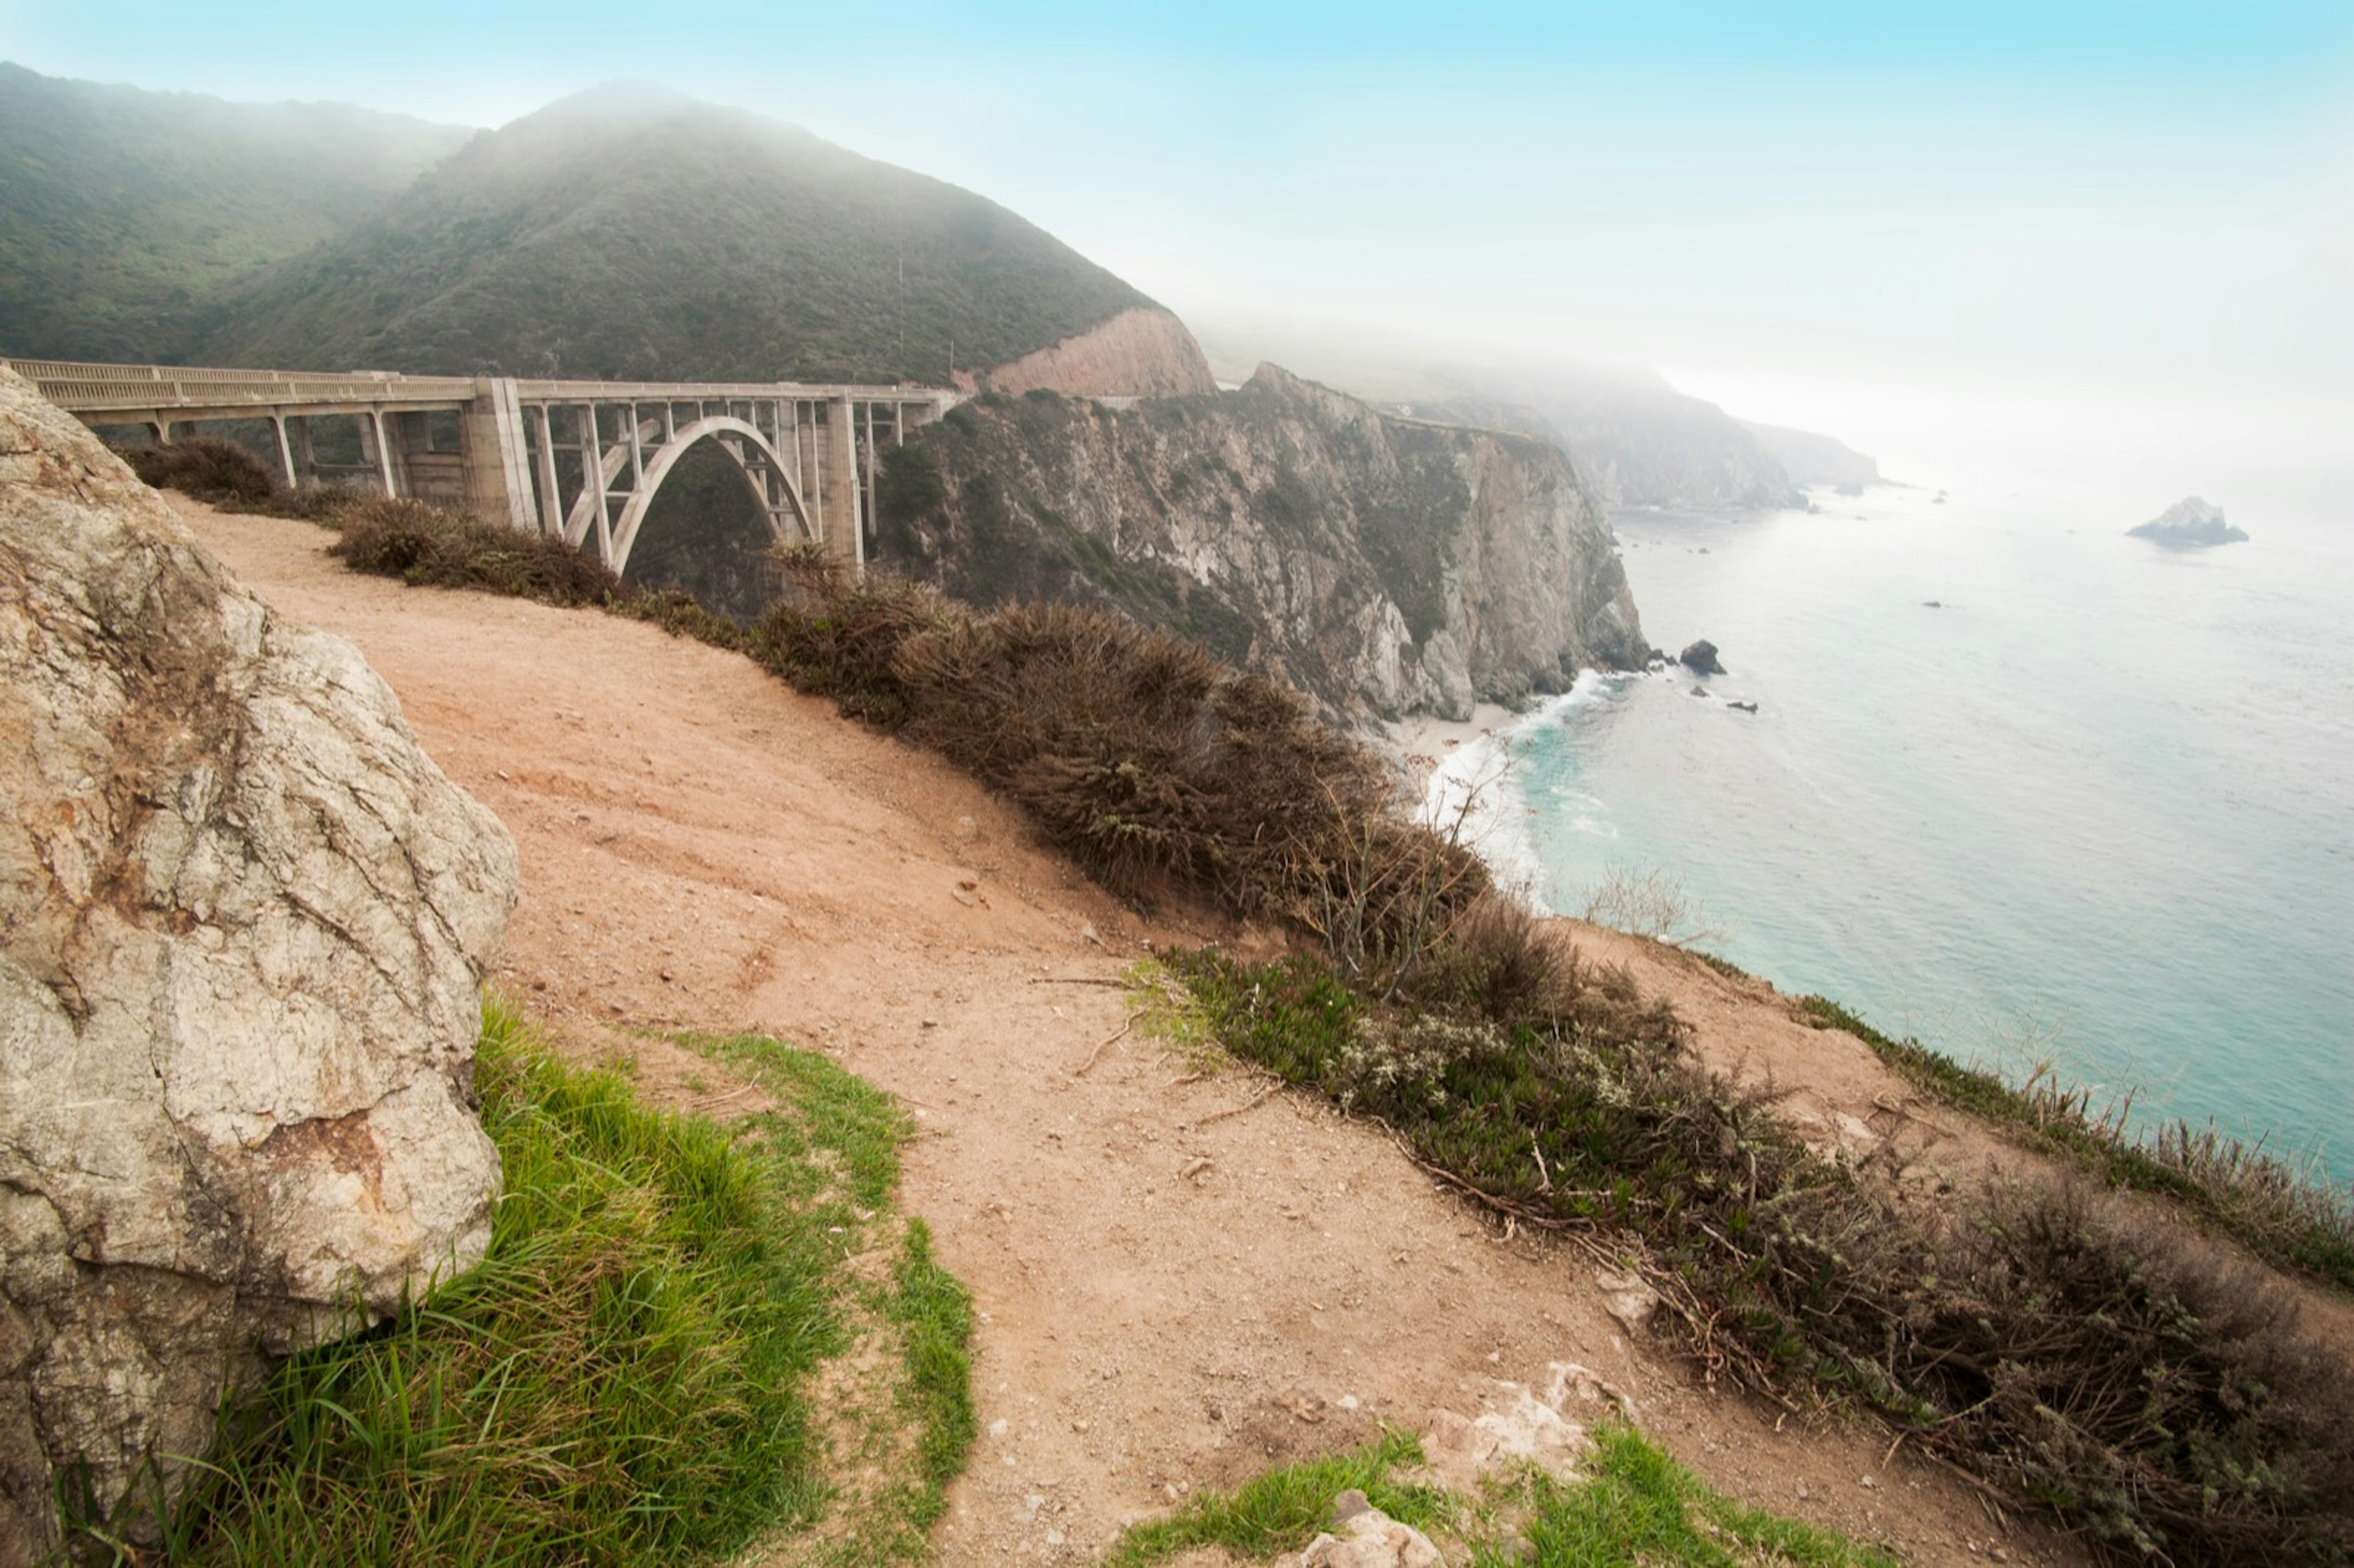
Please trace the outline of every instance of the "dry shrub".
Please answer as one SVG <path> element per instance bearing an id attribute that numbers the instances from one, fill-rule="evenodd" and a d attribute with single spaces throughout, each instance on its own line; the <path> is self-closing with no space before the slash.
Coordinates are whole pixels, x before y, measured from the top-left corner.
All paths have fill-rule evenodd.
<path id="1" fill-rule="evenodd" d="M 1859 1165 L 1815 1157 L 1762 1100 L 1708 1075 L 1682 1048 L 1684 1027 L 1620 969 L 1590 967 L 1500 901 L 1477 905 L 1395 1004 L 1349 984 L 1320 959 L 1245 965 L 1208 950 L 1170 958 L 1235 1054 L 1389 1126 L 1424 1164 L 1476 1202 L 1537 1230 L 1634 1232 L 1703 1365 L 1783 1398 L 1820 1387 L 1865 1401 L 1925 1448 L 1992 1476 L 2054 1511 L 2111 1560 L 2195 1563 L 2341 1563 L 2354 1559 L 2354 1379 L 2341 1358 L 2299 1334 L 2276 1282 L 2232 1273 L 2195 1239 L 2128 1223 L 2070 1188 L 2023 1186 L 1923 1197 L 1883 1156 Z"/>
<path id="2" fill-rule="evenodd" d="M 206 503 L 251 503 L 267 502 L 281 492 L 272 471 L 248 450 L 233 442 L 211 438 L 198 438 L 168 444 L 114 449 L 143 482 L 154 488 L 174 488 Z"/>
<path id="3" fill-rule="evenodd" d="M 1578 954 L 1554 926 L 1505 895 L 1491 889 L 1471 901 L 1418 969 L 1402 977 L 1394 989 L 1398 998 L 1426 1007 L 1469 1013 L 1509 1025 L 1546 1023 L 1575 1014 L 1582 999 L 1602 993 L 1591 987 Z"/>
<path id="4" fill-rule="evenodd" d="M 354 505 L 341 514 L 342 537 L 330 548 L 355 570 L 399 577 L 409 584 L 472 588 L 565 606 L 607 602 L 625 593 L 621 579 L 590 556 L 558 538 L 463 519 L 414 498 L 377 498 Z"/>
<path id="5" fill-rule="evenodd" d="M 274 470 L 238 443 L 209 438 L 198 438 L 164 445 L 112 449 L 143 482 L 159 489 L 174 489 L 225 511 L 281 516 L 335 526 L 355 511 L 383 499 L 376 490 L 336 482 L 288 491 L 278 479 Z"/>
<path id="6" fill-rule="evenodd" d="M 691 592 L 675 585 L 655 588 L 624 588 L 605 606 L 618 615 L 659 625 L 670 634 L 738 652 L 747 651 L 750 641 L 745 627 L 734 620 L 706 609 Z"/>
<path id="7" fill-rule="evenodd" d="M 2167 1230 L 2116 1218 L 2073 1187 L 2013 1186 L 1890 1217 L 1847 1248 L 1847 1294 L 1834 1310 L 1814 1313 L 1812 1334 L 1862 1378 L 1882 1380 L 1913 1405 L 1912 1418 L 1929 1443 L 2005 1476 L 2117 1558 L 2190 1563 L 2331 1563 L 2354 1560 L 2354 1384 L 2342 1360 L 2297 1331 L 2295 1308 L 2275 1279 L 2221 1265 L 2211 1249 Z"/>
<path id="8" fill-rule="evenodd" d="M 761 657 L 802 688 L 834 696 L 846 712 L 899 730 L 1020 801 L 1055 841 L 1116 892 L 1139 899 L 1178 888 L 1205 893 L 1235 914 L 1282 920 L 1320 938 L 1351 972 L 1391 981 L 1417 964 L 1488 886 L 1472 854 L 1390 814 L 1391 782 L 1377 758 L 1322 725 L 1294 693 L 1226 666 L 1184 640 L 1090 610 L 1039 604 L 978 613 L 925 588 L 871 574 L 854 581 L 820 553 L 803 548 L 782 556 L 787 590 L 761 627 Z"/>

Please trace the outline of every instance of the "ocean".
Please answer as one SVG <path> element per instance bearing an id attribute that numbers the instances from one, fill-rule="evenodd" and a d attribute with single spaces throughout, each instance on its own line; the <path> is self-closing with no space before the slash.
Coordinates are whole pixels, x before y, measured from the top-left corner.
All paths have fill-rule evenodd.
<path id="1" fill-rule="evenodd" d="M 2070 494 L 2054 486 L 1955 481 L 1953 494 L 1888 485 L 1852 498 L 1817 492 L 1820 511 L 1721 516 L 1628 512 L 1613 518 L 1647 634 L 1671 653 L 1702 636 L 1716 643 L 1727 673 L 1597 676 L 1451 755 L 1431 786 L 1434 810 L 1475 785 L 1469 828 L 1486 857 L 1553 910 L 1577 915 L 1610 883 L 1672 888 L 1686 907 L 1677 933 L 1791 991 L 1828 994 L 1886 1031 L 2020 1078 L 2043 1065 L 2093 1089 L 2095 1109 L 2128 1094 L 2137 1124 L 2180 1118 L 2319 1157 L 2338 1180 L 2354 1179 L 2354 486 L 2309 485 L 2262 506 L 2214 493 L 2252 543 L 2179 552 L 2122 535 L 2177 496 Z"/>

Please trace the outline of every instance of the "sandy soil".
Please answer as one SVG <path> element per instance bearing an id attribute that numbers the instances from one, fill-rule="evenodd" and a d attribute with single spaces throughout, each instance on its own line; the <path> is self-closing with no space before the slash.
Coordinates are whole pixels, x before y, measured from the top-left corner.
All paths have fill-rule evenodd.
<path id="1" fill-rule="evenodd" d="M 1549 1361 L 1582 1362 L 1630 1393 L 1649 1433 L 1740 1499 L 1886 1542 L 1921 1563 L 2079 1562 L 2072 1548 L 2036 1527 L 2002 1523 L 1975 1488 L 1866 1429 L 1806 1422 L 1701 1386 L 1683 1362 L 1628 1338 L 1602 1309 L 1590 1257 L 1571 1247 L 1502 1238 L 1405 1160 L 1381 1132 L 1234 1071 L 1208 1075 L 1129 1033 L 1115 976 L 1153 945 L 1248 935 L 1136 918 L 1040 846 L 1012 809 L 928 757 L 841 720 L 737 658 L 611 618 L 354 577 L 323 557 L 324 533 L 280 520 L 221 516 L 174 498 L 201 536 L 281 612 L 353 638 L 392 685 L 427 749 L 505 821 L 519 842 L 525 886 L 499 984 L 579 1050 L 636 1054 L 650 1093 L 723 1114 L 749 1101 L 719 1070 L 643 1031 L 758 1029 L 822 1050 L 906 1100 L 927 1130 L 907 1150 L 904 1197 L 977 1299 L 976 1393 L 984 1434 L 937 1538 L 941 1563 L 1092 1562 L 1121 1525 L 1285 1459 L 1363 1440 L 1380 1420 L 1418 1428 L 1441 1406 L 1473 1415 L 1504 1379 L 1542 1386 Z M 1771 1071 L 1827 1128 L 1921 1116 L 1856 1042 L 1813 1032 L 1678 956 L 1590 931 L 1585 938 L 1685 1008 L 1712 1059 Z"/>

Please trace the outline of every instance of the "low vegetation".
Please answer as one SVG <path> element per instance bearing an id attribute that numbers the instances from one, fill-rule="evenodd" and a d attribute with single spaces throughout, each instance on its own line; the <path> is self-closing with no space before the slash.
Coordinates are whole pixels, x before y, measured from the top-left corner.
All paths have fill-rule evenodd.
<path id="1" fill-rule="evenodd" d="M 1801 1012 L 1819 1026 L 1841 1029 L 1859 1037 L 1906 1080 L 1944 1101 L 2020 1130 L 2035 1143 L 2076 1161 L 2108 1184 L 2164 1194 L 2181 1201 L 2269 1262 L 2354 1291 L 2354 1190 L 2334 1183 L 2317 1164 L 2279 1156 L 2210 1128 L 2178 1121 L 2144 1135 L 2132 1131 L 2125 1105 L 2096 1113 L 2087 1092 L 2039 1072 L 2024 1087 L 2014 1087 L 1993 1073 L 1968 1068 L 1910 1038 L 1893 1040 L 1835 1001 L 1809 995 L 1797 1002 Z"/>
<path id="2" fill-rule="evenodd" d="M 1861 1402 L 1928 1454 L 1999 1477 L 2122 1561 L 2157 1556 L 2178 1563 L 2338 1562 L 2354 1553 L 2354 1381 L 2329 1352 L 2300 1336 L 2276 1283 L 2220 1270 L 2214 1253 L 2168 1231 L 2133 1225 L 2067 1187 L 2008 1186 L 1926 1195 L 1898 1169 L 1818 1160 L 1773 1116 L 1695 1065 L 1673 1014 L 1639 996 L 1623 971 L 1595 970 L 1528 921 L 1490 915 L 1463 924 L 1439 971 L 1452 976 L 1392 1002 L 1365 993 L 1319 956 L 1246 965 L 1209 950 L 1168 957 L 1235 1055 L 1390 1127 L 1434 1174 L 1514 1226 L 1640 1239 L 1692 1353 L 1707 1367 L 1786 1403 L 1819 1393 Z"/>
<path id="3" fill-rule="evenodd" d="M 213 438 L 196 438 L 176 442 L 113 449 L 144 483 L 159 489 L 171 488 L 227 510 L 273 509 L 269 504 L 284 493 L 269 468 L 244 447 L 235 442 Z M 322 499 L 333 499 L 333 493 L 322 493 Z"/>
<path id="4" fill-rule="evenodd" d="M 1333 1501 L 1352 1489 L 1389 1517 L 1413 1526 L 1448 1548 L 1448 1560 L 1480 1568 L 1641 1568 L 1666 1562 L 1701 1568 L 1740 1568 L 1765 1562 L 1797 1568 L 1894 1568 L 1895 1558 L 1825 1531 L 1739 1506 L 1706 1487 L 1626 1425 L 1613 1422 L 1594 1432 L 1596 1450 L 1575 1483 L 1534 1472 L 1495 1481 L 1480 1498 L 1462 1499 L 1408 1478 L 1423 1457 L 1411 1436 L 1392 1432 L 1364 1448 L 1278 1469 L 1230 1493 L 1201 1493 L 1172 1516 L 1129 1530 L 1106 1560 L 1106 1568 L 1143 1568 L 1194 1548 L 1216 1547 L 1252 1562 L 1302 1548 L 1329 1525 Z"/>
<path id="5" fill-rule="evenodd" d="M 1429 965 L 1443 932 L 1488 891 L 1487 874 L 1471 853 L 1399 820 L 1387 810 L 1392 785 L 1378 758 L 1318 722 L 1297 694 L 1222 664 L 1186 641 L 1103 614 L 1045 604 L 978 612 L 927 588 L 873 574 L 854 581 L 812 550 L 786 559 L 789 593 L 761 624 L 756 655 L 802 689 L 835 697 L 844 712 L 905 734 L 1022 802 L 1053 839 L 1113 890 L 1140 902 L 1166 895 L 1206 895 L 1234 914 L 1278 920 L 1316 938 L 1352 978 L 1386 990 Z"/>
<path id="6" fill-rule="evenodd" d="M 2121 1561 L 2324 1563 L 2354 1561 L 2354 1373 L 2302 1337 L 2271 1282 L 2232 1275 L 2180 1228 L 2145 1229 L 2065 1185 L 1935 1193 L 1900 1170 L 1819 1160 L 1764 1109 L 1694 1066 L 1674 1016 L 1494 893 L 1477 860 L 1455 843 L 1392 815 L 1385 772 L 1361 747 L 1318 726 L 1292 694 L 1223 666 L 1181 641 L 1097 614 L 1040 606 L 979 612 L 880 575 L 853 581 L 808 551 L 781 563 L 788 593 L 758 626 L 714 635 L 846 712 L 928 746 L 1026 805 L 1047 834 L 1128 897 L 1198 896 L 1296 933 L 1296 955 L 1270 965 L 1242 965 L 1214 951 L 1171 956 L 1211 1029 L 1233 1054 L 1389 1127 L 1435 1174 L 1513 1226 L 1636 1237 L 1703 1365 L 1787 1403 L 1824 1395 L 1863 1403 L 1925 1453 L 1995 1476 Z"/>
<path id="7" fill-rule="evenodd" d="M 331 550 L 356 570 L 398 577 L 414 586 L 470 588 L 563 606 L 608 604 L 631 596 L 621 579 L 593 557 L 558 537 L 453 518 L 446 511 L 412 499 L 378 497 L 356 503 L 338 519 L 342 535 Z"/>
<path id="8" fill-rule="evenodd" d="M 500 1148 L 506 1178 L 488 1258 L 377 1330 L 290 1359 L 226 1422 L 220 1452 L 198 1473 L 172 1524 L 167 1561 L 186 1564 L 443 1563 L 672 1564 L 720 1559 L 782 1528 L 793 1541 L 820 1532 L 844 1492 L 842 1420 L 811 1399 L 828 1367 L 877 1322 L 907 1350 L 885 1393 L 858 1405 L 854 1436 L 922 1455 L 916 1477 L 889 1495 L 861 1498 L 859 1562 L 911 1560 L 970 1436 L 963 1345 L 970 1329 L 962 1291 L 933 1265 L 920 1225 L 907 1224 L 889 1270 L 861 1270 L 855 1259 L 890 1242 L 887 1203 L 906 1121 L 887 1099 L 822 1060 L 764 1041 L 731 1044 L 777 1062 L 779 1110 L 730 1127 L 647 1107 L 620 1075 L 563 1066 L 536 1047 L 512 1012 L 491 1007 L 476 1069 L 486 1127 Z"/>

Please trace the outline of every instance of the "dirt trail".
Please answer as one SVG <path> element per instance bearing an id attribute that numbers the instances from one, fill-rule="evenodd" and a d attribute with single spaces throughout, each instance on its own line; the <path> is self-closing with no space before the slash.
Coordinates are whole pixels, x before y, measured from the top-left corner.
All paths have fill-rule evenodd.
<path id="1" fill-rule="evenodd" d="M 606 616 L 355 577 L 324 557 L 324 532 L 282 520 L 224 516 L 173 498 L 200 535 L 278 609 L 355 640 L 395 689 L 427 750 L 506 822 L 519 843 L 525 885 L 500 985 L 579 1048 L 635 1054 L 652 1093 L 722 1112 L 745 1094 L 710 1064 L 637 1031 L 758 1029 L 825 1052 L 907 1102 L 927 1131 L 907 1150 L 904 1194 L 978 1306 L 975 1389 L 983 1435 L 936 1541 L 944 1564 L 1094 1561 L 1119 1529 L 1204 1484 L 1234 1484 L 1274 1462 L 1363 1440 L 1381 1420 L 1418 1428 L 1441 1406 L 1473 1415 L 1501 1378 L 1543 1386 L 1549 1361 L 1580 1361 L 1633 1394 L 1647 1432 L 1741 1500 L 1886 1542 L 1921 1563 L 2080 1562 L 2073 1548 L 2035 1526 L 2000 1525 L 1975 1488 L 1888 1445 L 1875 1429 L 1814 1425 L 1702 1389 L 1677 1358 L 1629 1342 L 1602 1308 L 1591 1260 L 1573 1248 L 1497 1236 L 1370 1128 L 1233 1071 L 1211 1076 L 1129 1033 L 1116 976 L 1152 946 L 1235 933 L 1139 921 L 1037 843 L 1013 810 L 933 758 L 845 722 L 737 657 Z M 1595 932 L 1589 939 L 1664 985 L 1728 1060 L 1755 1034 L 1789 1083 L 1853 1041 L 1797 1030 L 1771 1002 L 1706 991 L 1671 960 Z M 1831 1073 L 1823 1107 L 1868 1118 L 1873 1093 Z"/>

